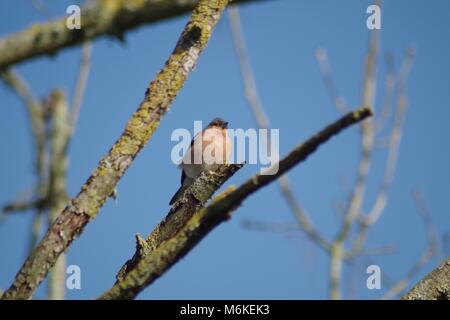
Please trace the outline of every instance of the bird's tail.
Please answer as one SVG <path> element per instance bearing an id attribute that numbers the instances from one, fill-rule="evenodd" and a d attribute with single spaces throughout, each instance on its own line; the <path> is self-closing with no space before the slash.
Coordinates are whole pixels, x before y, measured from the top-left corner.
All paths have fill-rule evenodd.
<path id="1" fill-rule="evenodd" d="M 182 185 L 174 195 L 171 199 L 169 203 L 171 205 L 173 205 L 183 193 L 188 187 L 189 186 L 183 185 Z"/>

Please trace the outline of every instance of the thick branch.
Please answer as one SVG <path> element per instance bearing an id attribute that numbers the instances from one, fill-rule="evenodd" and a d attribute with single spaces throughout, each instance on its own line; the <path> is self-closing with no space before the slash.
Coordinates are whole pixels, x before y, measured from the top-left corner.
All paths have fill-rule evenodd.
<path id="1" fill-rule="evenodd" d="M 215 172 L 203 172 L 172 207 L 163 221 L 157 225 L 147 239 L 143 239 L 138 233 L 136 236 L 136 251 L 133 257 L 125 263 L 117 275 L 117 280 L 121 281 L 129 271 L 135 267 L 140 260 L 153 251 L 165 241 L 173 237 L 187 222 L 195 213 L 202 209 L 206 202 L 212 197 L 213 193 L 221 187 L 225 181 L 229 179 L 233 174 L 243 166 L 243 164 L 232 164 L 230 165 L 221 165 Z"/>
<path id="2" fill-rule="evenodd" d="M 279 169 L 277 173 L 272 175 L 257 174 L 237 188 L 230 188 L 222 194 L 215 198 L 210 205 L 195 214 L 175 236 L 166 241 L 145 257 L 126 275 L 124 279 L 116 283 L 112 288 L 102 295 L 99 299 L 132 299 L 147 286 L 158 278 L 180 259 L 184 256 L 212 230 L 221 223 L 229 218 L 232 210 L 236 209 L 248 196 L 272 182 L 309 156 L 323 143 L 346 128 L 368 117 L 372 114 L 369 108 L 362 108 L 345 116 L 327 127 L 296 148 L 278 163 Z"/>
<path id="3" fill-rule="evenodd" d="M 450 300 L 450 259 L 447 259 L 437 268 L 430 273 L 411 289 L 406 295 L 401 298 L 404 300 Z"/>
<path id="4" fill-rule="evenodd" d="M 45 55 L 52 55 L 61 49 L 82 43 L 88 40 L 103 36 L 114 36 L 122 39 L 125 32 L 145 24 L 152 23 L 187 13 L 192 11 L 198 1 L 192 0 L 175 1 L 171 0 L 98 0 L 91 6 L 83 7 L 81 11 L 81 29 L 68 29 L 66 25 L 66 17 L 41 24 L 36 24 L 22 31 L 18 32 L 0 40 L 0 69 L 5 69 L 10 66 L 26 60 Z M 246 2 L 251 0 L 236 0 L 233 2 Z"/>
<path id="5" fill-rule="evenodd" d="M 133 160 L 154 132 L 187 78 L 188 74 L 193 70 L 201 53 L 205 47 L 215 26 L 229 0 L 201 0 L 193 12 L 172 54 L 164 67 L 147 89 L 142 103 L 127 124 L 124 132 L 108 153 L 100 162 L 79 193 L 68 205 L 50 228 L 35 250 L 26 261 L 17 275 L 15 281 L 2 297 L 4 299 L 25 299 L 30 298 L 33 292 L 42 281 L 59 256 L 67 249 L 73 240 L 81 234 L 84 228 L 91 220 L 95 218 L 100 209 L 113 192 L 116 185 L 131 164 Z"/>

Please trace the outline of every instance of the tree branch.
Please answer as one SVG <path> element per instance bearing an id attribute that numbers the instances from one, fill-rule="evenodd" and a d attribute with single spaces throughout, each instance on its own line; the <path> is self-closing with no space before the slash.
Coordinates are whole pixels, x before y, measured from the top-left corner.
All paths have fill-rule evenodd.
<path id="1" fill-rule="evenodd" d="M 87 224 L 96 217 L 100 209 L 113 192 L 116 185 L 131 164 L 133 160 L 151 137 L 190 73 L 195 66 L 201 53 L 206 46 L 213 30 L 229 0 L 200 0 L 193 12 L 172 54 L 161 71 L 147 89 L 142 103 L 128 122 L 122 135 L 112 147 L 106 156 L 102 159 L 77 196 L 73 198 L 26 261 L 17 275 L 15 281 L 2 297 L 2 299 L 28 299 L 47 274 L 58 258 L 69 246 L 73 240 L 81 234 Z M 110 4 L 123 2 L 105 2 Z M 143 10 L 147 12 L 152 10 Z"/>
<path id="2" fill-rule="evenodd" d="M 405 295 L 402 298 L 402 300 L 450 300 L 450 259 L 446 259 L 439 267 L 435 269 L 425 277 L 417 284 Z"/>
<path id="3" fill-rule="evenodd" d="M 70 30 L 66 26 L 66 17 L 40 24 L 36 24 L 22 31 L 13 34 L 6 38 L 0 40 L 0 70 L 29 59 L 35 58 L 44 55 L 53 55 L 59 50 L 102 36 L 114 36 L 122 40 L 125 32 L 145 24 L 153 23 L 187 13 L 192 11 L 199 0 L 174 1 L 170 0 L 98 0 L 91 6 L 86 6 L 81 9 L 81 29 Z M 247 2 L 252 0 L 236 0 L 233 2 Z"/>
<path id="4" fill-rule="evenodd" d="M 213 200 L 211 204 L 192 216 L 183 228 L 173 237 L 163 243 L 139 262 L 122 280 L 117 282 L 113 287 L 102 295 L 99 299 L 131 299 L 159 277 L 200 242 L 206 235 L 221 223 L 230 218 L 231 212 L 235 209 L 249 196 L 258 190 L 272 182 L 309 156 L 321 145 L 344 129 L 368 117 L 373 113 L 367 108 L 362 108 L 343 117 L 327 127 L 297 147 L 277 164 L 279 168 L 278 172 L 273 175 L 258 174 L 250 178 L 238 188 L 231 187 Z"/>
<path id="5" fill-rule="evenodd" d="M 157 225 L 147 239 L 143 239 L 138 233 L 136 236 L 136 251 L 133 257 L 125 263 L 118 273 L 116 277 L 118 281 L 123 280 L 127 273 L 132 269 L 147 255 L 158 247 L 165 241 L 173 237 L 187 222 L 194 214 L 204 207 L 205 203 L 210 199 L 214 192 L 220 188 L 226 180 L 227 180 L 238 170 L 244 165 L 242 164 L 233 164 L 229 165 L 221 165 L 215 172 L 203 172 L 195 181 L 173 205 L 169 212 L 163 221 Z"/>

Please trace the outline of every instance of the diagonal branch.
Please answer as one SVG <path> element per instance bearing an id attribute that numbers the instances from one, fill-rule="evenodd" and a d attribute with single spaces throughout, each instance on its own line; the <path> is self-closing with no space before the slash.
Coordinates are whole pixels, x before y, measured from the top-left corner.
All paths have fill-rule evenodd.
<path id="1" fill-rule="evenodd" d="M 371 109 L 363 108 L 342 117 L 294 149 L 276 165 L 280 168 L 277 173 L 272 175 L 257 174 L 249 179 L 237 188 L 231 187 L 214 199 L 210 205 L 196 213 L 176 235 L 163 243 L 139 262 L 122 280 L 118 282 L 109 290 L 102 295 L 99 299 L 132 299 L 146 287 L 157 279 L 173 265 L 183 257 L 211 231 L 220 224 L 230 218 L 231 212 L 239 206 L 249 196 L 275 180 L 301 162 L 307 159 L 321 145 L 346 128 L 372 115 Z"/>
<path id="2" fill-rule="evenodd" d="M 143 101 L 126 125 L 124 132 L 100 162 L 77 196 L 71 200 L 33 252 L 28 258 L 18 273 L 14 282 L 1 299 L 28 299 L 47 274 L 58 258 L 82 232 L 87 224 L 96 217 L 100 209 L 113 192 L 116 185 L 131 164 L 133 160 L 151 137 L 190 73 L 195 66 L 201 53 L 206 46 L 213 30 L 229 0 L 200 0 L 193 12 L 174 50 L 165 65 L 147 89 Z"/>
<path id="3" fill-rule="evenodd" d="M 242 164 L 232 164 L 228 165 L 224 164 L 213 172 L 203 172 L 174 204 L 163 221 L 157 225 L 147 239 L 143 239 L 138 233 L 136 236 L 136 251 L 133 257 L 125 263 L 118 273 L 116 277 L 118 281 L 122 281 L 128 272 L 132 269 L 147 255 L 153 251 L 163 243 L 174 236 L 187 222 L 194 214 L 203 208 L 206 202 L 210 199 L 214 192 L 220 188 L 226 180 L 227 180 L 238 170 L 244 165 Z"/>
<path id="4" fill-rule="evenodd" d="M 405 300 L 450 300 L 450 259 L 449 258 L 420 281 L 405 295 L 400 299 Z"/>
<path id="5" fill-rule="evenodd" d="M 66 17 L 40 24 L 36 24 L 22 31 L 18 32 L 0 40 L 0 69 L 6 69 L 15 64 L 44 55 L 53 55 L 58 51 L 64 48 L 76 45 L 89 40 L 104 36 L 114 36 L 122 40 L 125 32 L 145 24 L 153 23 L 191 12 L 199 0 L 185 0 L 181 1 L 165 0 L 98 0 L 92 5 L 87 5 L 81 9 L 81 29 L 70 30 L 66 26 Z M 236 0 L 233 2 L 247 2 L 251 0 Z"/>

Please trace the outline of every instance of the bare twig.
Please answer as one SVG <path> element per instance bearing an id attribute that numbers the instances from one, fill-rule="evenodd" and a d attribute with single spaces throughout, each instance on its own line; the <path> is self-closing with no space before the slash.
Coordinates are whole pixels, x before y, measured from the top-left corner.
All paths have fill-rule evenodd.
<path id="1" fill-rule="evenodd" d="M 47 19 L 49 19 L 53 18 L 53 14 L 51 13 L 45 5 L 42 0 L 31 0 L 31 2 L 33 6 L 41 15 Z"/>
<path id="2" fill-rule="evenodd" d="M 412 280 L 430 260 L 434 256 L 438 256 L 438 242 L 437 233 L 431 220 L 431 216 L 425 203 L 421 193 L 415 190 L 412 194 L 413 199 L 416 205 L 417 211 L 421 217 L 425 228 L 427 240 L 427 245 L 417 262 L 412 266 L 406 274 L 405 278 L 396 283 L 385 293 L 381 299 L 392 299 L 402 294 L 408 285 Z M 450 278 L 448 278 L 446 282 L 450 284 Z"/>
<path id="3" fill-rule="evenodd" d="M 405 59 L 400 71 L 398 83 L 398 96 L 395 121 L 391 134 L 387 162 L 381 189 L 377 197 L 374 205 L 367 217 L 368 223 L 371 224 L 375 223 L 383 211 L 386 205 L 389 188 L 392 182 L 396 166 L 401 139 L 402 130 L 407 106 L 406 90 L 407 82 L 412 67 L 414 56 L 414 51 L 410 48 L 406 53 Z"/>
<path id="4" fill-rule="evenodd" d="M 15 71 L 11 69 L 0 73 L 0 74 L 5 82 L 22 100 L 26 108 L 31 126 L 35 151 L 36 149 L 36 161 L 35 168 L 38 180 L 42 179 L 46 176 L 45 169 L 46 158 L 45 147 L 46 132 L 45 131 L 44 108 L 37 98 L 33 94 L 24 78 L 23 78 Z M 40 185 L 39 180 L 37 185 Z"/>
<path id="5" fill-rule="evenodd" d="M 69 123 L 71 130 L 71 135 L 74 134 L 80 111 L 85 91 L 86 85 L 88 80 L 90 68 L 90 64 L 92 48 L 92 42 L 87 42 L 82 45 L 81 59 L 79 73 L 74 92 L 74 96 L 70 110 Z"/>
<path id="6" fill-rule="evenodd" d="M 332 76 L 331 68 L 329 63 L 327 51 L 323 48 L 317 48 L 315 54 L 315 56 L 318 63 L 321 74 L 327 90 L 337 109 L 342 113 L 348 112 L 349 108 L 345 100 L 339 93 L 339 91 L 333 79 L 333 74 Z"/>
<path id="7" fill-rule="evenodd" d="M 244 86 L 245 95 L 255 120 L 259 128 L 264 129 L 269 129 L 269 119 L 265 112 L 257 90 L 256 83 L 246 48 L 246 44 L 241 24 L 238 6 L 230 6 L 228 10 L 231 30 L 233 38 L 234 47 L 237 54 Z M 282 175 L 277 179 L 282 194 L 294 215 L 302 231 L 306 233 L 309 239 L 325 250 L 329 250 L 329 245 L 326 239 L 322 237 L 318 231 L 314 227 L 305 211 L 294 195 L 287 175 Z M 270 139 L 267 139 L 269 145 L 268 149 L 271 154 Z"/>
<path id="8" fill-rule="evenodd" d="M 284 223 L 262 222 L 260 221 L 250 220 L 247 219 L 242 222 L 242 226 L 247 229 L 257 231 L 271 232 L 278 233 L 298 232 L 300 229 L 298 226 L 290 224 Z"/>
<path id="9" fill-rule="evenodd" d="M 31 235 L 29 245 L 29 252 L 34 249 L 40 234 L 42 222 L 42 217 L 46 201 L 47 187 L 48 182 L 47 179 L 48 172 L 46 166 L 48 161 L 47 153 L 45 149 L 46 141 L 46 124 L 44 107 L 33 94 L 25 80 L 19 74 L 13 70 L 3 71 L 1 75 L 6 84 L 21 98 L 26 109 L 31 126 L 35 152 L 35 171 L 37 178 L 37 182 L 35 192 L 37 200 L 30 203 L 37 209 L 34 215 L 31 230 Z M 21 207 L 5 207 L 4 210 L 27 209 L 26 204 Z"/>
<path id="10" fill-rule="evenodd" d="M 367 237 L 367 233 L 370 226 L 376 223 L 383 212 L 386 206 L 388 198 L 389 190 L 393 180 L 400 146 L 402 130 L 407 107 L 406 89 L 407 79 L 408 79 L 413 62 L 414 56 L 413 50 L 409 49 L 406 53 L 400 71 L 398 79 L 398 90 L 394 122 L 391 132 L 388 152 L 382 185 L 371 210 L 366 216 L 361 216 L 359 227 L 360 229 L 357 238 L 354 242 L 353 247 L 351 250 L 353 254 L 357 254 L 362 248 Z"/>
<path id="11" fill-rule="evenodd" d="M 31 201 L 32 200 L 14 202 L 3 206 L 2 212 L 6 213 L 14 213 L 19 212 L 26 211 L 30 209 L 36 209 L 44 206 L 45 199 L 37 199 L 39 200 Z"/>
<path id="12" fill-rule="evenodd" d="M 378 115 L 375 120 L 375 128 L 377 132 L 382 131 L 390 115 L 392 108 L 393 100 L 395 96 L 396 78 L 395 72 L 394 59 L 393 54 L 389 52 L 386 54 L 385 59 L 386 71 L 384 92 L 383 103 Z"/>
<path id="13" fill-rule="evenodd" d="M 5 81 L 18 95 L 22 100 L 27 110 L 28 116 L 31 126 L 35 152 L 35 171 L 37 178 L 37 184 L 35 190 L 35 194 L 38 199 L 32 203 L 36 210 L 34 213 L 31 229 L 31 234 L 28 246 L 28 254 L 30 254 L 35 247 L 41 233 L 42 223 L 42 217 L 44 213 L 47 193 L 47 179 L 48 171 L 46 167 L 48 160 L 46 149 L 46 124 L 44 106 L 37 99 L 31 91 L 25 80 L 16 72 L 11 69 L 2 73 L 2 76 Z M 22 208 L 6 207 L 3 209 L 26 209 L 24 205 Z"/>

